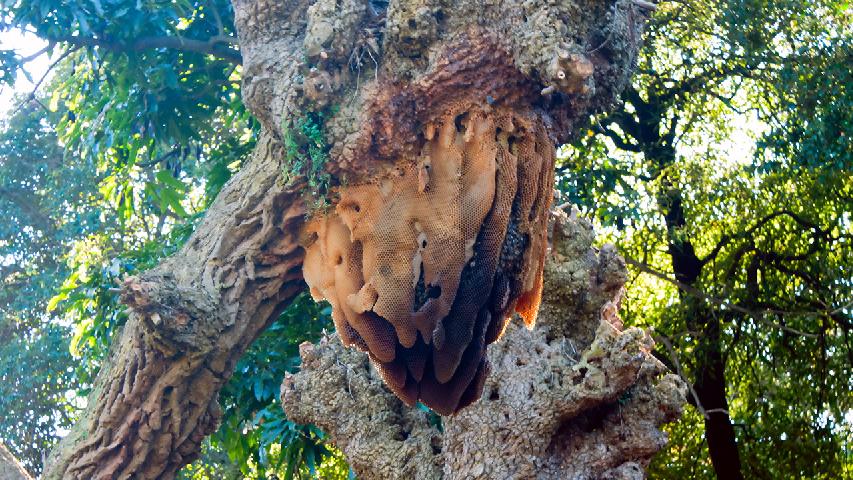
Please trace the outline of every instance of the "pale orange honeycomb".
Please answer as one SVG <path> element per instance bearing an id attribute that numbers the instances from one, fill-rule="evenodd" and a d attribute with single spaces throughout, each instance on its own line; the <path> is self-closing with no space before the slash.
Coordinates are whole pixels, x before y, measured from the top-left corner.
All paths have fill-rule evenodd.
<path id="1" fill-rule="evenodd" d="M 552 195 L 554 149 L 542 126 L 531 116 L 476 109 L 448 115 L 426 127 L 420 158 L 402 159 L 384 175 L 370 182 L 340 187 L 335 211 L 310 219 L 303 233 L 305 248 L 304 277 L 315 300 L 327 299 L 331 303 L 336 327 L 343 342 L 367 351 L 390 388 L 410 406 L 419 400 L 442 414 L 452 414 L 480 397 L 488 367 L 484 348 L 499 338 L 512 311 L 518 312 L 529 326 L 533 324 L 541 295 L 546 236 L 547 213 Z"/>

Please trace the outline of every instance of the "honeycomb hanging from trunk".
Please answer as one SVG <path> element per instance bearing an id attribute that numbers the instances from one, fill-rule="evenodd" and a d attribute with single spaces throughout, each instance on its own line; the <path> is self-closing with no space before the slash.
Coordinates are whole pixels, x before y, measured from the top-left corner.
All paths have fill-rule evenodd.
<path id="1" fill-rule="evenodd" d="M 541 294 L 547 215 L 552 195 L 554 147 L 536 117 L 488 109 L 454 112 L 425 127 L 420 158 L 402 159 L 390 171 L 370 182 L 340 187 L 335 211 L 310 219 L 302 235 L 305 248 L 304 277 L 315 300 L 327 299 L 332 305 L 335 324 L 343 343 L 367 351 L 391 390 L 410 406 L 419 400 L 440 413 L 449 415 L 479 399 L 488 369 L 485 348 L 500 337 L 512 312 L 518 312 L 529 326 L 534 322 Z"/>

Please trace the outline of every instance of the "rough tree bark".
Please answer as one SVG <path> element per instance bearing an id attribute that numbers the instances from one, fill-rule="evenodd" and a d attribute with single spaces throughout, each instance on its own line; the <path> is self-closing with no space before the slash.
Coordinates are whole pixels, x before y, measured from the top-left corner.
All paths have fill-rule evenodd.
<path id="1" fill-rule="evenodd" d="M 243 97 L 263 126 L 257 148 L 242 170 L 226 185 L 187 244 L 158 267 L 125 281 L 121 294 L 131 313 L 98 377 L 87 410 L 67 438 L 53 451 L 44 478 L 105 479 L 109 478 L 168 479 L 198 455 L 202 439 L 214 431 L 221 415 L 216 398 L 242 352 L 304 286 L 301 269 L 304 252 L 298 236 L 306 214 L 305 188 L 313 184 L 311 176 L 284 178 L 283 171 L 299 173 L 285 144 L 288 128 L 313 111 L 334 112 L 323 126 L 327 161 L 312 168 L 330 174 L 332 194 L 335 184 L 368 180 L 401 160 L 416 155 L 424 140 L 424 126 L 444 116 L 473 108 L 500 108 L 533 119 L 555 146 L 564 142 L 584 124 L 590 113 L 610 107 L 630 78 L 645 18 L 654 5 L 641 0 L 541 2 L 518 0 L 400 0 L 392 2 L 360 0 L 233 0 L 243 59 Z M 632 382 L 626 379 L 597 398 L 608 402 Z M 563 404 L 567 416 L 592 404 L 587 397 L 583 405 Z M 563 435 L 550 449 L 571 445 L 571 435 Z M 591 425 L 567 424 L 564 431 L 587 428 Z"/>
<path id="2" fill-rule="evenodd" d="M 597 252 L 590 247 L 593 237 L 590 224 L 557 211 L 552 250 L 546 263 L 544 297 L 538 324 L 532 331 L 511 324 L 501 341 L 489 348 L 492 367 L 482 400 L 443 420 L 442 432 L 423 410 L 408 408 L 385 387 L 365 354 L 345 348 L 333 334 L 316 345 L 302 344 L 302 371 L 286 378 L 282 386 L 282 404 L 291 419 L 320 426 L 343 451 L 360 479 L 429 479 L 434 478 L 533 479 L 641 478 L 648 461 L 667 441 L 659 426 L 678 417 L 685 401 L 686 385 L 650 354 L 654 342 L 639 328 L 624 329 L 616 313 L 627 274 L 623 261 L 610 245 Z"/>

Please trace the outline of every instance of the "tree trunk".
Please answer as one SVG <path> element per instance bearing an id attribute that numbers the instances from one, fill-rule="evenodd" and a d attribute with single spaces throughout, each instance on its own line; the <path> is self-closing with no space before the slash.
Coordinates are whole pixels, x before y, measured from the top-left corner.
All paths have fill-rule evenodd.
<path id="1" fill-rule="evenodd" d="M 360 0 L 233 0 L 243 59 L 243 97 L 263 126 L 257 149 L 240 172 L 226 185 L 187 244 L 158 267 L 126 280 L 121 294 L 131 313 L 98 377 L 88 407 L 78 424 L 52 453 L 44 478 L 106 478 L 167 479 L 198 455 L 202 439 L 215 430 L 220 414 L 216 396 L 244 350 L 303 287 L 301 228 L 322 198 L 334 202 L 337 185 L 365 183 L 417 158 L 429 135 L 424 132 L 442 118 L 470 111 L 498 111 L 529 119 L 533 129 L 544 132 L 548 149 L 565 141 L 585 122 L 591 112 L 609 107 L 630 79 L 649 3 L 631 0 L 558 2 L 401 0 L 388 2 Z M 610 402 L 632 382 L 626 378 L 582 405 L 562 405 L 563 416 L 603 401 Z M 319 119 L 320 140 L 305 132 L 306 119 Z M 571 435 L 564 435 L 552 448 L 572 445 Z M 568 423 L 563 432 L 590 426 Z"/>
<path id="2" fill-rule="evenodd" d="M 667 169 L 676 163 L 675 137 L 677 121 L 671 119 L 667 128 L 663 117 L 669 112 L 661 97 L 650 95 L 645 101 L 635 89 L 629 88 L 627 95 L 636 110 L 636 120 L 631 116 L 617 116 L 617 123 L 634 138 L 639 149 L 651 165 L 653 176 L 663 175 L 657 197 L 658 207 L 667 228 L 668 253 L 676 280 L 692 287 L 696 287 L 701 275 L 704 264 L 697 254 L 694 246 L 684 231 L 687 226 L 687 218 L 680 186 L 667 176 Z M 703 299 L 697 299 L 682 293 L 688 324 L 691 331 L 701 332 L 697 339 L 694 389 L 698 408 L 705 414 L 705 433 L 713 466 L 718 479 L 743 479 L 735 433 L 728 411 L 726 392 L 725 365 L 720 334 L 720 321 L 715 315 L 723 315 L 709 310 Z"/>
<path id="3" fill-rule="evenodd" d="M 721 350 L 720 327 L 719 320 L 712 318 L 705 323 L 705 333 L 696 354 L 697 378 L 694 387 L 705 416 L 705 430 L 709 453 L 717 478 L 737 480 L 743 478 L 739 453 L 734 429 L 729 413 L 726 393 L 725 364 Z"/>

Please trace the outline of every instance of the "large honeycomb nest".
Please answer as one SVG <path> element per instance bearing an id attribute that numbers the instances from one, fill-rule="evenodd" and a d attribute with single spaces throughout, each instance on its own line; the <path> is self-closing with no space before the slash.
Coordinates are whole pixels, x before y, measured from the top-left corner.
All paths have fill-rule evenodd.
<path id="1" fill-rule="evenodd" d="M 367 351 L 391 390 L 410 406 L 419 400 L 446 416 L 479 399 L 489 367 L 485 355 L 486 346 L 501 337 L 511 313 L 518 312 L 527 325 L 533 325 L 541 296 L 548 210 L 552 194 L 554 147 L 535 116 L 493 111 L 489 108 L 450 113 L 425 127 L 419 158 L 401 159 L 390 171 L 369 182 L 340 187 L 336 209 L 307 222 L 302 238 L 305 246 L 304 277 L 315 300 L 327 299 L 332 305 L 335 324 L 343 343 Z"/>

